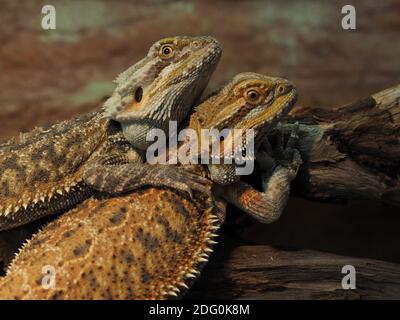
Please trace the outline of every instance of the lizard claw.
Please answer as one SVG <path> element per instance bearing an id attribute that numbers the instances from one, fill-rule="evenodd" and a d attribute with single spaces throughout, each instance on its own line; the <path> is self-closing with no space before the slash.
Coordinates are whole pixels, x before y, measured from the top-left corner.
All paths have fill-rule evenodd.
<path id="1" fill-rule="evenodd" d="M 262 146 L 266 153 L 271 154 L 272 154 L 273 150 L 272 148 L 269 140 L 267 136 L 263 141 Z"/>
<path id="2" fill-rule="evenodd" d="M 257 153 L 257 161 L 261 170 L 267 173 L 272 171 L 279 166 L 285 167 L 295 176 L 299 167 L 302 162 L 300 152 L 296 149 L 299 137 L 298 133 L 299 131 L 299 124 L 297 121 L 291 129 L 289 137 L 286 143 L 285 142 L 282 126 L 278 124 L 273 133 L 275 140 L 274 146 L 272 148 L 268 137 L 264 139 L 261 150 Z"/>
<path id="3" fill-rule="evenodd" d="M 293 127 L 290 133 L 290 135 L 288 141 L 286 145 L 287 148 L 291 148 L 292 149 L 296 148 L 299 137 L 298 133 L 299 131 L 299 122 L 296 122 Z"/>
<path id="4" fill-rule="evenodd" d="M 197 174 L 192 173 L 184 169 L 175 167 L 172 168 L 166 165 L 165 171 L 161 174 L 168 179 L 163 184 L 174 189 L 187 193 L 193 199 L 193 191 L 197 191 L 205 194 L 209 196 L 211 195 L 211 188 L 206 186 L 210 184 L 210 182 L 208 179 Z"/>
<path id="5" fill-rule="evenodd" d="M 264 150 L 260 150 L 257 152 L 256 159 L 259 169 L 264 172 L 269 172 L 273 170 L 276 165 L 275 163 L 275 159 L 271 156 L 272 152 L 272 148 L 271 147 L 270 152 Z M 268 139 L 265 139 L 265 141 L 268 141 Z"/>
<path id="6" fill-rule="evenodd" d="M 302 163 L 302 161 L 300 153 L 297 149 L 293 149 L 293 155 L 292 160 L 287 162 L 286 166 L 289 171 L 289 175 L 292 180 L 297 174 L 299 168 Z"/>
<path id="7" fill-rule="evenodd" d="M 282 124 L 279 122 L 275 129 L 276 133 L 276 144 L 274 152 L 276 156 L 281 157 L 283 156 L 285 150 L 284 149 L 284 135 L 282 129 Z"/>

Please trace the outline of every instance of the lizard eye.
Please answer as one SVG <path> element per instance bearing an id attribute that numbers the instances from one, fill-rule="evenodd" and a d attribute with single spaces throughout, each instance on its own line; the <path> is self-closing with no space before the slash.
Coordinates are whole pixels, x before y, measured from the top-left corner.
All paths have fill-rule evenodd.
<path id="1" fill-rule="evenodd" d="M 138 87 L 135 92 L 135 93 L 134 97 L 136 102 L 140 102 L 142 99 L 143 94 L 143 90 L 142 87 Z"/>
<path id="2" fill-rule="evenodd" d="M 286 93 L 288 88 L 288 87 L 282 84 L 281 84 L 277 86 L 276 89 L 277 94 L 281 95 Z"/>
<path id="3" fill-rule="evenodd" d="M 253 89 L 251 89 L 247 91 L 244 96 L 247 102 L 251 104 L 258 104 L 260 103 L 262 99 L 262 95 L 257 91 Z"/>
<path id="4" fill-rule="evenodd" d="M 162 59 L 169 59 L 173 57 L 174 55 L 174 48 L 170 45 L 164 45 L 162 46 L 161 46 L 159 54 Z"/>
<path id="5" fill-rule="evenodd" d="M 198 49 L 200 46 L 200 42 L 198 41 L 193 41 L 191 44 L 192 48 L 194 49 Z"/>

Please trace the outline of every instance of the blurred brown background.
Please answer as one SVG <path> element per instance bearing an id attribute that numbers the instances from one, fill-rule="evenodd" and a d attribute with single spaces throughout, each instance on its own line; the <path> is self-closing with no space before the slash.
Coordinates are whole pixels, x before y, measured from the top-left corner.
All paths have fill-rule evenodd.
<path id="1" fill-rule="evenodd" d="M 131 1 L 127 0 L 107 1 L 84 0 L 80 1 L 26 1 L 0 0 L 0 122 L 0 140 L 37 126 L 48 124 L 97 108 L 102 100 L 113 91 L 112 81 L 116 75 L 145 55 L 150 45 L 162 37 L 174 35 L 212 35 L 222 43 L 224 50 L 222 60 L 210 84 L 210 89 L 222 84 L 238 72 L 251 71 L 290 78 L 297 85 L 300 93 L 299 104 L 326 107 L 337 106 L 400 83 L 400 2 L 395 0 L 373 1 L 313 1 L 309 0 L 271 1 Z M 329 204 L 312 203 L 301 199 L 292 199 L 281 220 L 269 227 L 247 221 L 240 230 L 227 229 L 228 238 L 238 241 L 314 249 L 348 255 L 374 258 L 400 262 L 399 240 L 400 218 L 399 209 L 392 209 L 371 203 Z M 341 28 L 341 7 L 346 4 L 353 4 L 357 11 L 357 30 L 346 31 Z M 57 14 L 57 29 L 48 31 L 41 29 L 41 9 L 44 4 L 54 4 Z M 232 211 L 233 219 L 238 215 Z"/>

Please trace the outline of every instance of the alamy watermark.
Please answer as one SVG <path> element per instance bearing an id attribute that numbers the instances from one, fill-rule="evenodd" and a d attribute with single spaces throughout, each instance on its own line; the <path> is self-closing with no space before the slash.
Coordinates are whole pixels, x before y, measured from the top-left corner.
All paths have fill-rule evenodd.
<path id="1" fill-rule="evenodd" d="M 216 129 L 201 129 L 199 133 L 194 130 L 189 128 L 178 131 L 177 129 L 178 125 L 176 121 L 169 121 L 168 138 L 164 130 L 160 129 L 153 129 L 148 132 L 146 139 L 149 142 L 155 142 L 147 148 L 146 155 L 146 161 L 150 164 L 235 164 L 236 175 L 250 175 L 254 169 L 254 129 L 224 129 L 220 131 Z M 178 142 L 182 144 L 178 147 Z"/>
<path id="2" fill-rule="evenodd" d="M 344 30 L 355 30 L 356 28 L 356 10 L 354 6 L 352 5 L 346 5 L 342 7 L 341 12 L 344 15 L 341 22 L 341 25 Z"/>
<path id="3" fill-rule="evenodd" d="M 346 274 L 342 279 L 342 280 L 341 284 L 343 289 L 346 290 L 352 289 L 352 290 L 356 289 L 356 270 L 354 266 L 352 265 L 344 265 L 341 271 L 342 274 Z"/>
<path id="4" fill-rule="evenodd" d="M 43 278 L 42 276 L 41 284 L 43 288 L 47 290 L 50 289 L 54 289 L 56 285 L 56 274 L 55 267 L 51 265 L 46 265 L 42 267 L 42 274 L 44 274 Z"/>
<path id="5" fill-rule="evenodd" d="M 44 30 L 52 30 L 56 29 L 56 10 L 54 6 L 52 5 L 48 5 L 48 4 L 43 6 L 41 12 L 43 16 L 41 21 L 41 25 Z"/>

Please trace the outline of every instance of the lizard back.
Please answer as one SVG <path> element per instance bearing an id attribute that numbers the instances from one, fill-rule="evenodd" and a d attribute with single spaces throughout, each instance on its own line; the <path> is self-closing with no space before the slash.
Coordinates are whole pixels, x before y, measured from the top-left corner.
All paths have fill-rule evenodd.
<path id="1" fill-rule="evenodd" d="M 0 280 L 0 299 L 160 299 L 175 298 L 183 295 L 198 276 L 212 250 L 215 234 L 221 224 L 220 215 L 224 215 L 224 204 L 220 203 L 218 207 L 205 194 L 195 193 L 194 198 L 163 188 L 147 188 L 128 195 L 109 199 L 90 198 L 72 210 L 53 221 L 26 243 L 8 270 L 8 275 Z M 46 288 L 42 285 L 44 277 L 42 271 L 43 265 L 52 266 L 57 273 L 55 287 Z M 197 167 L 198 174 L 205 174 L 204 167 Z"/>
<path id="2" fill-rule="evenodd" d="M 107 135 L 108 121 L 103 118 L 100 112 L 95 112 L 70 120 L 64 121 L 54 125 L 47 129 L 39 128 L 14 138 L 0 146 L 0 229 L 10 228 L 28 219 L 30 214 L 40 212 L 41 216 L 67 208 L 79 201 L 88 192 L 87 187 L 78 192 L 82 183 L 81 172 L 83 166 L 96 152 L 105 140 Z M 74 190 L 73 196 L 69 196 L 73 188 Z"/>

